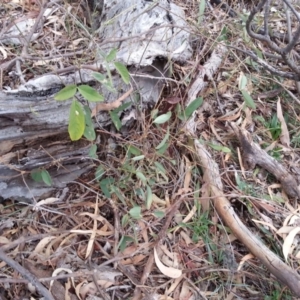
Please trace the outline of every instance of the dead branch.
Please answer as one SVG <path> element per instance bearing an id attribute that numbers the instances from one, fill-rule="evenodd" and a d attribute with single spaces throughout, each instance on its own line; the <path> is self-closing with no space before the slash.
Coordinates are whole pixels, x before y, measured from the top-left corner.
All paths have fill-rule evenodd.
<path id="1" fill-rule="evenodd" d="M 300 296 L 300 276 L 294 270 L 284 263 L 258 239 L 250 232 L 248 228 L 244 225 L 223 193 L 223 188 L 218 166 L 203 145 L 195 138 L 194 145 L 204 173 L 203 178 L 211 193 L 212 200 L 215 208 L 221 218 L 227 225 L 231 229 L 233 234 L 248 248 L 250 252 L 258 258 L 269 270 L 273 274 L 283 283 L 289 287 L 297 296 Z M 222 45 L 218 45 L 214 51 L 207 63 L 203 66 L 203 70 L 199 72 L 197 79 L 189 92 L 186 107 L 194 99 L 205 86 L 204 77 L 205 73 L 210 79 L 220 66 L 223 59 L 227 52 L 227 48 Z M 249 162 L 259 164 L 268 170 L 272 171 L 277 168 L 278 170 L 277 177 L 289 195 L 299 195 L 296 184 L 283 167 L 276 164 L 271 164 L 272 168 L 265 164 L 266 159 L 264 155 L 260 160 L 254 160 L 253 156 L 257 157 L 261 150 L 258 146 L 257 150 L 253 150 L 251 145 L 244 137 L 243 142 L 249 150 Z M 193 137 L 196 137 L 196 129 L 195 118 L 192 116 L 185 126 L 187 133 Z"/>
<path id="2" fill-rule="evenodd" d="M 0 260 L 4 261 L 5 262 L 16 271 L 18 272 L 32 284 L 41 294 L 47 300 L 55 300 L 48 290 L 41 284 L 35 276 L 17 262 L 12 259 L 3 252 L 0 248 Z"/>
<path id="3" fill-rule="evenodd" d="M 205 183 L 208 184 L 211 192 L 211 196 L 215 196 L 212 200 L 215 208 L 221 218 L 227 225 L 235 236 L 247 247 L 252 254 L 256 256 L 271 273 L 276 276 L 277 279 L 290 288 L 293 293 L 299 297 L 300 295 L 300 277 L 298 273 L 290 267 L 281 261 L 279 257 L 277 256 L 252 234 L 248 228 L 244 225 L 223 193 L 220 175 L 218 166 L 214 161 L 209 153 L 201 143 L 197 140 L 195 140 L 195 147 L 199 158 L 201 162 L 202 169 L 204 173 Z"/>
<path id="4" fill-rule="evenodd" d="M 286 20 L 288 36 L 287 43 L 285 46 L 282 42 L 278 45 L 271 37 L 268 30 L 270 13 L 270 6 L 271 0 L 262 0 L 251 12 L 247 20 L 246 25 L 246 29 L 250 37 L 257 40 L 261 42 L 265 45 L 274 53 L 274 52 L 278 54 L 281 61 L 286 65 L 287 65 L 292 72 L 285 72 L 281 71 L 278 67 L 278 62 L 274 63 L 277 66 L 272 66 L 265 61 L 259 58 L 256 54 L 247 51 L 247 54 L 253 59 L 273 74 L 278 75 L 285 78 L 289 78 L 293 77 L 294 80 L 298 81 L 300 77 L 300 67 L 295 60 L 294 57 L 298 53 L 293 48 L 298 44 L 300 35 L 300 15 L 293 6 L 288 0 L 283 0 L 284 4 L 284 8 L 286 13 Z M 263 29 L 258 29 L 254 31 L 255 25 L 252 24 L 255 17 L 263 8 L 264 10 L 264 24 Z M 290 28 L 290 12 L 292 13 L 298 22 L 298 26 L 295 32 L 292 35 Z M 263 53 L 267 56 L 267 53 Z M 237 48 L 235 49 L 242 50 Z"/>
<path id="5" fill-rule="evenodd" d="M 231 126 L 238 137 L 242 148 L 243 154 L 243 159 L 249 169 L 253 169 L 257 165 L 263 168 L 275 176 L 277 180 L 281 183 L 283 189 L 288 196 L 295 198 L 300 198 L 300 193 L 296 179 L 286 170 L 284 166 L 274 159 L 267 154 L 264 150 L 260 148 L 257 144 L 253 143 L 252 139 L 249 133 L 244 129 L 238 129 L 234 123 L 231 123 Z"/>

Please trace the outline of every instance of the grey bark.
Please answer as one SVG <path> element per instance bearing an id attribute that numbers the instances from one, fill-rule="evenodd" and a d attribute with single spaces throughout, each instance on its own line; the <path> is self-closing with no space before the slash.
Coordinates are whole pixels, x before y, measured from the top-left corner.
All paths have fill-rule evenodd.
<path id="1" fill-rule="evenodd" d="M 64 85 L 85 83 L 95 84 L 91 70 L 84 67 L 77 71 L 67 75 L 46 74 L 31 80 L 22 85 L 16 90 L 8 90 L 0 92 L 0 197 L 4 199 L 11 198 L 24 201 L 38 200 L 56 189 L 61 188 L 95 166 L 94 162 L 87 156 L 91 143 L 84 140 L 77 142 L 70 142 L 67 131 L 69 110 L 71 101 L 56 102 L 53 97 Z M 97 6 L 100 27 L 97 32 L 101 39 L 101 43 L 97 45 L 100 51 L 107 53 L 113 48 L 118 48 L 117 60 L 128 66 L 131 76 L 131 84 L 136 91 L 125 100 L 131 103 L 130 107 L 125 111 L 123 122 L 124 128 L 136 117 L 139 112 L 151 107 L 158 101 L 161 90 L 167 79 L 168 64 L 173 61 L 184 63 L 192 54 L 189 39 L 188 27 L 185 20 L 183 10 L 174 4 L 166 0 L 156 1 L 136 0 L 114 1 L 95 1 L 103 5 Z M 114 84 L 118 89 L 118 93 L 112 93 L 101 86 L 96 86 L 103 95 L 106 102 L 110 102 L 117 99 L 129 89 L 122 81 L 119 76 L 114 76 Z M 51 187 L 33 181 L 30 176 L 30 171 L 36 168 L 46 168 L 54 181 Z M 111 122 L 108 113 L 100 111 L 96 117 L 95 127 L 107 127 Z M 100 55 L 93 65 L 103 70 L 108 66 L 114 74 L 113 65 L 106 65 Z"/>

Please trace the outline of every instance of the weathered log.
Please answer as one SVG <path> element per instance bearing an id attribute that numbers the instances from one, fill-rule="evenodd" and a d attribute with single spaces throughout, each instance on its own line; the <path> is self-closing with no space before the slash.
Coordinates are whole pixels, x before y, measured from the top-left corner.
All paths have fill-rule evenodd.
<path id="1" fill-rule="evenodd" d="M 96 85 L 91 70 L 96 68 L 105 71 L 108 66 L 114 74 L 113 66 L 104 62 L 103 58 L 99 55 L 96 62 L 89 66 L 77 67 L 63 72 L 62 70 L 33 79 L 22 85 L 16 90 L 0 92 L 0 195 L 3 199 L 12 198 L 18 200 L 29 201 L 43 197 L 55 189 L 64 187 L 68 183 L 93 167 L 93 161 L 87 156 L 91 143 L 83 139 L 78 142 L 70 142 L 67 131 L 69 111 L 71 101 L 54 101 L 54 94 L 61 89 L 64 85 L 86 83 L 93 85 L 103 94 L 106 102 L 112 102 L 124 94 L 130 87 L 126 86 L 117 74 L 113 76 L 114 85 L 118 89 L 117 93 L 113 93 L 107 90 L 102 86 Z M 131 84 L 135 92 L 124 100 L 131 103 L 124 114 L 124 127 L 129 118 L 133 119 L 136 112 L 153 106 L 159 98 L 160 93 L 166 78 L 167 64 L 170 60 L 184 62 L 191 56 L 191 49 L 189 43 L 189 35 L 183 12 L 180 8 L 166 0 L 157 1 L 135 0 L 103 1 L 103 8 L 100 17 L 100 26 L 98 33 L 101 39 L 101 43 L 95 46 L 99 48 L 99 52 L 107 53 L 114 48 L 118 49 L 116 60 L 128 66 L 131 76 Z M 30 176 L 30 172 L 37 168 L 43 168 L 48 170 L 52 178 L 53 182 L 51 187 L 41 183 L 34 182 Z M 100 111 L 96 117 L 95 127 L 103 127 L 109 125 L 111 121 L 108 113 Z"/>

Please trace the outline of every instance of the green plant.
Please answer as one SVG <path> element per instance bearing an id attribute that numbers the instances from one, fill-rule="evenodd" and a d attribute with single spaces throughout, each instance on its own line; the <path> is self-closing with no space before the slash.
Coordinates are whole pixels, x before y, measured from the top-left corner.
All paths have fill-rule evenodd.
<path id="1" fill-rule="evenodd" d="M 185 224 L 186 223 L 182 223 L 178 224 L 182 227 L 185 227 L 191 229 L 192 233 L 192 238 L 193 242 L 197 243 L 200 239 L 200 238 L 204 240 L 207 244 L 209 240 L 209 228 L 212 223 L 209 218 L 208 212 L 201 212 L 201 206 L 197 204 L 197 213 L 194 218 L 192 222 Z"/>
<path id="2" fill-rule="evenodd" d="M 274 114 L 270 121 L 266 123 L 266 126 L 269 130 L 271 134 L 273 140 L 277 140 L 280 137 L 281 133 L 281 125 L 276 115 Z"/>
<path id="3" fill-rule="evenodd" d="M 52 182 L 51 176 L 50 175 L 48 171 L 44 169 L 33 169 L 31 172 L 31 176 L 34 181 L 39 182 L 44 182 L 46 185 L 51 186 Z"/>
<path id="4" fill-rule="evenodd" d="M 248 83 L 247 77 L 243 74 L 242 73 L 239 79 L 239 89 L 241 92 L 246 105 L 248 107 L 252 109 L 255 109 L 256 107 L 255 103 L 253 99 L 247 89 L 247 81 Z"/>
<path id="5" fill-rule="evenodd" d="M 70 109 L 68 129 L 71 141 L 77 141 L 83 136 L 92 142 L 97 138 L 94 130 L 94 126 L 91 115 L 91 111 L 86 102 L 83 106 L 75 95 L 79 92 L 83 98 L 88 102 L 96 102 L 103 101 L 104 99 L 103 95 L 99 94 L 97 90 L 88 85 L 82 85 L 76 86 L 74 83 L 65 87 L 57 93 L 54 99 L 58 101 L 73 99 Z M 112 63 L 126 85 L 130 80 L 130 76 L 126 66 L 125 66 L 119 62 L 114 62 L 117 52 L 115 48 L 107 55 L 103 55 L 106 66 L 107 73 L 105 75 L 94 71 L 92 75 L 95 79 L 105 86 L 109 91 L 114 92 L 116 91 L 113 86 L 113 82 L 109 66 L 110 63 Z M 110 115 L 114 124 L 118 130 L 121 128 L 121 121 L 119 120 L 118 113 L 130 105 L 125 103 L 118 108 L 110 112 Z"/>

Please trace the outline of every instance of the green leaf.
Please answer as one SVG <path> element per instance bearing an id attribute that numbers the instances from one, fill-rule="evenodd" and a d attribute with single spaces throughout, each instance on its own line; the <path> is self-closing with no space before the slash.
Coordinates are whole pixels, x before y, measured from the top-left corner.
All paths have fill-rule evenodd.
<path id="1" fill-rule="evenodd" d="M 128 148 L 128 152 L 132 154 L 133 155 L 138 156 L 142 154 L 142 151 L 136 147 L 132 145 L 131 144 Z"/>
<path id="2" fill-rule="evenodd" d="M 110 111 L 109 113 L 112 121 L 114 125 L 118 131 L 121 129 L 122 125 L 121 121 L 118 115 L 115 111 Z"/>
<path id="3" fill-rule="evenodd" d="M 60 101 L 67 100 L 71 98 L 75 95 L 77 90 L 77 86 L 73 84 L 65 87 L 56 94 L 54 98 L 55 100 Z"/>
<path id="4" fill-rule="evenodd" d="M 149 185 L 147 185 L 147 195 L 146 204 L 146 208 L 149 210 L 151 207 L 152 202 L 153 198 L 152 195 L 152 191 Z"/>
<path id="5" fill-rule="evenodd" d="M 97 145 L 93 144 L 90 149 L 88 154 L 89 156 L 89 157 L 97 159 L 98 157 L 96 153 L 97 153 Z"/>
<path id="6" fill-rule="evenodd" d="M 92 73 L 92 76 L 106 87 L 106 89 L 114 93 L 116 93 L 116 89 L 113 87 L 112 83 L 107 76 L 97 72 L 93 72 L 95 73 Z"/>
<path id="7" fill-rule="evenodd" d="M 43 182 L 42 174 L 42 170 L 40 169 L 33 169 L 31 172 L 31 176 L 34 181 L 37 182 Z"/>
<path id="8" fill-rule="evenodd" d="M 127 214 L 123 215 L 121 222 L 121 226 L 124 228 L 129 222 L 129 216 L 130 215 Z"/>
<path id="9" fill-rule="evenodd" d="M 94 128 L 87 125 L 86 124 L 85 129 L 83 134 L 86 139 L 90 141 L 95 141 L 96 137 L 96 134 Z"/>
<path id="10" fill-rule="evenodd" d="M 95 180 L 98 181 L 101 179 L 101 178 L 105 173 L 106 172 L 104 168 L 100 165 L 101 166 L 98 166 L 95 172 Z"/>
<path id="11" fill-rule="evenodd" d="M 244 99 L 247 106 L 252 109 L 256 109 L 256 107 L 255 103 L 253 99 L 250 95 L 246 90 L 243 90 L 241 91 Z"/>
<path id="12" fill-rule="evenodd" d="M 128 84 L 130 81 L 130 76 L 128 71 L 126 67 L 126 66 L 121 63 L 117 62 L 114 63 L 114 64 L 117 71 L 121 76 L 125 84 Z"/>
<path id="13" fill-rule="evenodd" d="M 88 85 L 81 85 L 77 87 L 82 96 L 87 100 L 91 102 L 96 102 L 103 101 L 104 99 L 103 95 L 101 95 L 93 88 Z"/>
<path id="14" fill-rule="evenodd" d="M 166 171 L 162 164 L 158 162 L 156 162 L 154 163 L 159 173 L 160 172 L 164 174 L 166 174 Z"/>
<path id="15" fill-rule="evenodd" d="M 163 218 L 165 215 L 166 214 L 162 211 L 157 210 L 153 212 L 153 215 L 158 218 Z"/>
<path id="16" fill-rule="evenodd" d="M 92 141 L 94 141 L 96 138 L 96 134 L 93 123 L 91 116 L 91 112 L 88 106 L 86 105 L 84 106 L 85 116 L 85 127 L 84 134 L 83 134 L 87 140 Z M 98 157 L 93 157 L 96 158 Z"/>
<path id="17" fill-rule="evenodd" d="M 169 177 L 166 175 L 166 171 L 162 165 L 161 163 L 157 162 L 154 163 L 156 168 L 155 167 L 156 173 L 157 175 L 161 175 L 165 180 L 167 182 L 169 181 Z"/>
<path id="18" fill-rule="evenodd" d="M 203 18 L 206 5 L 206 1 L 204 0 L 200 0 L 199 9 L 198 25 L 200 25 L 200 22 L 201 24 Z"/>
<path id="19" fill-rule="evenodd" d="M 170 136 L 169 132 L 169 128 L 168 126 L 167 132 L 164 138 L 163 139 L 155 149 L 158 150 L 162 148 L 168 140 L 169 138 L 169 134 Z"/>
<path id="20" fill-rule="evenodd" d="M 152 119 L 156 118 L 156 117 L 158 113 L 158 109 L 153 109 L 151 112 L 151 117 Z"/>
<path id="21" fill-rule="evenodd" d="M 106 62 L 112 62 L 116 57 L 116 56 L 118 49 L 115 48 L 111 50 L 109 54 L 105 57 Z"/>
<path id="22" fill-rule="evenodd" d="M 148 183 L 147 182 L 147 180 L 143 173 L 139 171 L 138 172 L 137 170 L 136 175 L 143 183 L 144 184 Z"/>
<path id="23" fill-rule="evenodd" d="M 88 126 L 93 126 L 93 123 L 91 115 L 91 111 L 88 105 L 84 105 L 83 109 L 84 107 L 85 117 L 85 124 Z"/>
<path id="24" fill-rule="evenodd" d="M 157 117 L 156 118 L 153 122 L 156 124 L 162 124 L 168 121 L 170 118 L 172 114 L 173 113 L 169 112 L 168 113 L 161 115 Z"/>
<path id="25" fill-rule="evenodd" d="M 114 186 L 116 185 L 111 185 L 111 192 L 116 194 L 119 199 L 123 204 L 123 205 L 127 206 L 127 203 L 125 198 L 119 188 L 119 187 Z"/>
<path id="26" fill-rule="evenodd" d="M 41 173 L 42 179 L 45 184 L 49 186 L 53 185 L 52 184 L 52 180 L 50 175 L 48 171 L 46 170 L 42 170 Z"/>
<path id="27" fill-rule="evenodd" d="M 184 116 L 186 119 L 190 118 L 194 111 L 195 111 L 201 106 L 203 102 L 203 98 L 201 97 L 200 97 L 194 100 L 188 105 L 184 111 Z"/>
<path id="28" fill-rule="evenodd" d="M 122 237 L 119 243 L 118 247 L 122 253 L 124 251 L 126 247 L 128 242 L 131 242 L 135 240 L 132 237 L 128 236 L 122 236 Z"/>
<path id="29" fill-rule="evenodd" d="M 133 161 L 137 161 L 141 160 L 145 158 L 145 155 L 138 155 L 140 156 L 136 156 L 132 158 Z"/>
<path id="30" fill-rule="evenodd" d="M 243 74 L 242 74 L 239 79 L 239 90 L 241 91 L 245 89 L 247 85 L 247 77 Z"/>
<path id="31" fill-rule="evenodd" d="M 217 42 L 226 41 L 228 41 L 228 35 L 229 31 L 227 27 L 225 25 L 222 29 L 220 34 L 218 38 L 217 37 Z"/>
<path id="32" fill-rule="evenodd" d="M 169 143 L 166 143 L 158 150 L 157 151 L 158 154 L 163 155 L 168 148 L 169 147 Z"/>
<path id="33" fill-rule="evenodd" d="M 132 103 L 128 102 L 123 104 L 122 105 L 115 109 L 114 110 L 115 113 L 118 113 L 128 108 Z"/>
<path id="34" fill-rule="evenodd" d="M 84 132 L 85 128 L 85 116 L 81 105 L 78 101 L 74 100 L 73 101 L 71 105 L 69 120 L 68 130 L 70 137 L 72 141 L 76 141 L 80 139 L 82 136 Z"/>
<path id="35" fill-rule="evenodd" d="M 110 186 L 114 181 L 114 179 L 110 177 L 106 178 L 105 178 L 101 180 L 99 184 L 102 191 L 105 196 L 105 197 L 110 198 L 111 196 L 111 194 L 109 190 Z"/>
<path id="36" fill-rule="evenodd" d="M 91 74 L 93 75 L 92 76 L 98 81 L 102 83 L 106 82 L 104 81 L 108 82 L 107 76 L 102 74 L 102 73 L 95 72 Z"/>
<path id="37" fill-rule="evenodd" d="M 141 212 L 141 208 L 140 206 L 136 206 L 132 208 L 129 212 L 130 216 L 135 219 L 137 219 L 137 220 L 142 218 Z"/>
<path id="38" fill-rule="evenodd" d="M 218 150 L 216 151 L 221 151 L 227 153 L 231 153 L 231 150 L 228 148 L 224 146 L 210 143 L 207 144 L 213 149 Z"/>

